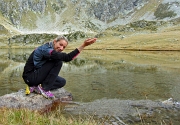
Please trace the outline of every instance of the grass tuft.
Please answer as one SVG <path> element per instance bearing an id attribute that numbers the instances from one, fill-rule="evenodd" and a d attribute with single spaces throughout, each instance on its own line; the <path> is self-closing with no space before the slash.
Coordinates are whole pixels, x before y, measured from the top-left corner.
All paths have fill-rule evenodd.
<path id="1" fill-rule="evenodd" d="M 61 114 L 61 112 L 44 114 L 45 115 L 40 115 L 38 111 L 33 111 L 26 109 L 13 109 L 1 108 L 0 111 L 0 124 L 7 125 L 97 125 L 96 121 L 91 118 L 80 118 L 80 115 L 79 118 L 73 118 L 72 116 L 66 117 Z"/>

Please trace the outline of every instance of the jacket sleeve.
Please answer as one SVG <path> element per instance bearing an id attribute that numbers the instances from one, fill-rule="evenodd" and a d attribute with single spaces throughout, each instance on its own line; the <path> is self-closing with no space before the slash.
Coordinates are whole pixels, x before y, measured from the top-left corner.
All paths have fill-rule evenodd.
<path id="1" fill-rule="evenodd" d="M 50 54 L 50 58 L 54 60 L 59 60 L 63 61 L 68 62 L 72 60 L 80 53 L 78 49 L 76 49 L 74 50 L 69 53 L 55 52 L 57 51 L 53 50 L 52 51 Z"/>

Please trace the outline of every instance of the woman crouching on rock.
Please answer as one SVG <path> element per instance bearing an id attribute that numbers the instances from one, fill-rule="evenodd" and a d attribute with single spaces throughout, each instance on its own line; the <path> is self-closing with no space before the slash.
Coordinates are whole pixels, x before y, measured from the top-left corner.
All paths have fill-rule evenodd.
<path id="1" fill-rule="evenodd" d="M 52 94 L 50 90 L 57 89 L 62 87 L 66 84 L 66 80 L 58 75 L 61 69 L 63 62 L 63 61 L 68 62 L 72 60 L 87 46 L 93 44 L 96 40 L 96 38 L 92 38 L 86 39 L 80 47 L 76 49 L 69 53 L 63 53 L 62 51 L 67 47 L 68 43 L 68 41 L 66 37 L 62 36 L 59 36 L 51 42 L 49 42 L 40 46 L 33 51 L 26 62 L 22 76 L 25 82 L 29 87 L 31 92 L 41 93 L 44 97 L 49 98 L 54 98 L 53 92 Z"/>

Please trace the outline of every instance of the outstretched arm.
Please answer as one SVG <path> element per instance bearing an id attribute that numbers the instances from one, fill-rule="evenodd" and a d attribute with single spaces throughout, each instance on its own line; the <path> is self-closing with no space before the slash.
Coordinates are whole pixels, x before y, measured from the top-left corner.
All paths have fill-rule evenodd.
<path id="1" fill-rule="evenodd" d="M 88 38 L 90 39 L 86 39 L 80 47 L 78 49 L 80 53 L 85 47 L 94 43 L 95 41 L 96 43 L 97 38 Z"/>

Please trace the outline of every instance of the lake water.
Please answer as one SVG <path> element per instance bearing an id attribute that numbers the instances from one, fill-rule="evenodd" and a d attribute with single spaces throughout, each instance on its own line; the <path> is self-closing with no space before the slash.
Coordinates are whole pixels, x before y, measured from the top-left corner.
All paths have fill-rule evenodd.
<path id="1" fill-rule="evenodd" d="M 67 82 L 65 89 L 72 93 L 74 101 L 79 102 L 88 102 L 90 103 L 98 99 L 107 101 L 111 99 L 126 100 L 133 100 L 131 101 L 142 100 L 163 101 L 173 97 L 176 101 L 180 101 L 180 58 L 180 52 L 176 51 L 134 51 L 112 50 L 83 50 L 76 59 L 68 63 L 64 63 L 61 71 L 59 75 L 65 78 Z M 22 78 L 22 74 L 25 63 L 33 49 L 0 49 L 0 96 L 23 89 L 26 86 Z M 179 123 L 179 110 L 161 111 L 161 113 L 155 113 L 155 115 L 152 119 L 151 122 L 155 120 L 154 117 L 159 121 L 158 118 L 168 120 L 167 123 Z M 117 111 L 113 112 L 116 114 L 121 108 L 117 106 Z M 153 108 L 154 112 L 159 112 L 159 109 L 154 109 Z M 108 107 L 115 103 L 111 102 Z M 72 50 L 66 50 L 67 53 Z M 115 120 L 117 124 L 119 120 Z M 74 113 L 70 112 L 71 116 Z M 102 107 L 101 105 L 98 106 Z"/>
<path id="2" fill-rule="evenodd" d="M 166 100 L 169 98 L 173 98 L 180 101 L 180 58 L 180 52 L 174 51 L 133 51 L 111 50 L 84 50 L 75 60 L 69 63 L 64 63 L 61 71 L 59 75 L 67 79 L 67 83 L 65 89 L 72 93 L 74 101 L 85 102 L 89 102 L 93 101 L 97 99 L 107 98 L 111 99 L 115 98 L 120 99 L 124 99 L 137 100 L 141 99 L 160 100 Z M 25 87 L 22 77 L 23 68 L 26 60 L 33 49 L 0 49 L 0 96 L 8 93 L 15 92 Z M 71 50 L 66 50 L 67 53 Z"/>

